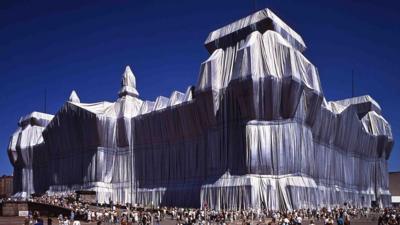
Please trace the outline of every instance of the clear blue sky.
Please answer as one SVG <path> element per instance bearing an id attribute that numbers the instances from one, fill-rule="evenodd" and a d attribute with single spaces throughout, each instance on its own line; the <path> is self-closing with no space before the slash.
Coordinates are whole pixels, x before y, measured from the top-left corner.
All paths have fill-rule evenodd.
<path id="1" fill-rule="evenodd" d="M 188 85 L 196 84 L 200 63 L 209 56 L 202 44 L 209 32 L 251 13 L 254 9 L 254 0 L 157 1 L 153 0 L 135 1 L 65 1 L 1 0 L 0 8 L 0 174 L 12 174 L 12 169 L 6 153 L 9 137 L 16 128 L 19 117 L 32 111 L 42 111 L 44 90 L 48 92 L 47 103 L 48 112 L 56 113 L 74 88 L 83 102 L 114 101 L 117 97 L 121 75 L 126 64 L 131 66 L 137 78 L 138 91 L 143 99 L 154 99 L 159 95 L 169 96 L 174 89 L 184 91 Z M 351 96 L 351 69 L 355 70 L 355 95 L 369 94 L 379 102 L 383 109 L 383 114 L 392 125 L 395 140 L 400 141 L 400 61 L 398 56 L 400 48 L 400 1 L 329 1 L 257 0 L 256 8 L 269 7 L 303 37 L 309 49 L 304 54 L 318 67 L 324 92 L 328 100 L 336 100 Z M 389 164 L 390 171 L 400 170 L 399 145 L 395 144 Z"/>

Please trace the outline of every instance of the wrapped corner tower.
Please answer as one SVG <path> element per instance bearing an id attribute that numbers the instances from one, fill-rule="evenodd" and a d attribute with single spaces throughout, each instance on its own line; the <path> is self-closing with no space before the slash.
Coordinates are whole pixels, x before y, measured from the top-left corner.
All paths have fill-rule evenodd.
<path id="1" fill-rule="evenodd" d="M 369 95 L 332 102 L 327 101 L 323 94 L 317 69 L 302 53 L 307 48 L 301 37 L 269 10 L 265 9 L 210 33 L 204 45 L 211 55 L 201 66 L 198 82 L 195 87 L 189 87 L 185 93 L 174 91 L 169 98 L 161 96 L 154 101 L 142 101 L 137 90 L 135 77 L 129 67 L 124 71 L 117 102 L 81 103 L 75 91 L 55 116 L 35 112 L 21 119 L 19 127 L 11 139 L 8 151 L 14 167 L 16 196 L 25 196 L 37 192 L 67 192 L 84 189 L 97 191 L 98 202 L 135 203 L 145 205 L 162 205 L 200 207 L 206 206 L 215 209 L 233 209 L 256 208 L 284 209 L 329 207 L 347 202 L 357 207 L 370 206 L 373 200 L 383 206 L 390 204 L 390 194 L 388 190 L 387 161 L 394 143 L 389 123 L 382 116 L 380 107 Z"/>

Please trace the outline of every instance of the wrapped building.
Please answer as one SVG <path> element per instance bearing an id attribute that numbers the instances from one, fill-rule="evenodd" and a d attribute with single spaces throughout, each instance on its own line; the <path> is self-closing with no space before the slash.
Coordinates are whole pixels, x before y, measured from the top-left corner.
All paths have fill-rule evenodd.
<path id="1" fill-rule="evenodd" d="M 14 191 L 16 196 L 26 197 L 33 193 L 61 193 L 82 190 L 96 191 L 99 202 L 131 203 L 156 206 L 161 205 L 195 207 L 206 207 L 214 209 L 243 209 L 254 208 L 285 209 L 331 207 L 346 202 L 357 207 L 370 206 L 372 201 L 382 206 L 390 204 L 387 163 L 394 142 L 390 126 L 382 116 L 380 105 L 369 96 L 362 96 L 338 101 L 327 101 L 324 96 L 316 67 L 303 54 L 307 47 L 299 35 L 267 8 L 210 33 L 204 44 L 210 55 L 201 65 L 197 85 L 189 87 L 185 92 L 174 91 L 169 97 L 160 96 L 153 101 L 140 99 L 135 77 L 128 65 L 124 71 L 117 100 L 113 102 L 82 103 L 74 90 L 69 99 L 55 115 L 34 112 L 21 118 L 9 144 L 8 153 L 14 168 Z"/>

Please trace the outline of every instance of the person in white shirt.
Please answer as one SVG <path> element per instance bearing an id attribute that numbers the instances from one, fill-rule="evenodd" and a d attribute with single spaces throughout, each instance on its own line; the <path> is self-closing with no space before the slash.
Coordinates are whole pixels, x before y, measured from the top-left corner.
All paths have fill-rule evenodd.
<path id="1" fill-rule="evenodd" d="M 296 219 L 297 224 L 301 225 L 302 223 L 302 217 L 298 216 Z"/>
<path id="2" fill-rule="evenodd" d="M 92 214 L 90 210 L 87 212 L 87 220 L 90 221 L 92 220 Z"/>
<path id="3" fill-rule="evenodd" d="M 70 225 L 70 223 L 67 217 L 65 217 L 64 220 L 64 224 L 62 225 Z"/>

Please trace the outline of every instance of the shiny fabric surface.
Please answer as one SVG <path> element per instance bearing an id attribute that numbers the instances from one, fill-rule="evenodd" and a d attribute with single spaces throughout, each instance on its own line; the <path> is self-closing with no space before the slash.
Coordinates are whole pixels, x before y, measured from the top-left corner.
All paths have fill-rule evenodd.
<path id="1" fill-rule="evenodd" d="M 10 159 L 14 166 L 16 196 L 26 197 L 33 193 L 69 192 L 83 189 L 97 191 L 98 202 L 133 203 L 149 206 L 167 205 L 171 206 L 206 207 L 214 209 L 244 209 L 253 208 L 286 209 L 332 207 L 346 202 L 357 207 L 370 206 L 373 200 L 382 206 L 390 205 L 387 164 L 394 141 L 389 123 L 384 119 L 380 105 L 368 95 L 337 101 L 327 101 L 324 96 L 317 68 L 302 54 L 306 47 L 301 37 L 270 11 L 266 9 L 210 33 L 205 44 L 211 55 L 201 65 L 197 86 L 188 87 L 185 93 L 175 91 L 168 97 L 160 96 L 153 101 L 141 100 L 136 87 L 136 79 L 129 66 L 124 71 L 116 102 L 82 103 L 76 92 L 72 92 L 70 98 L 54 116 L 35 112 L 21 119 L 18 128 L 11 138 L 8 150 Z"/>

